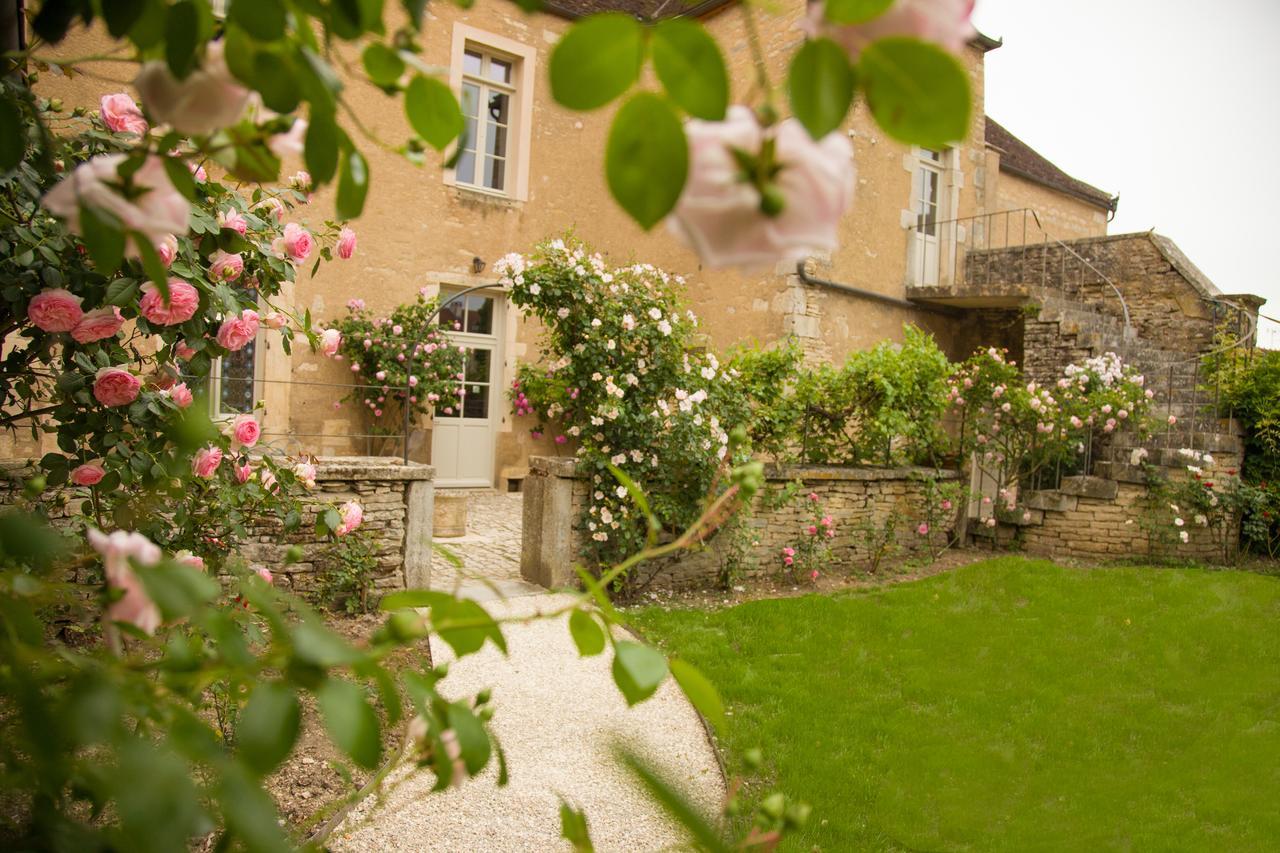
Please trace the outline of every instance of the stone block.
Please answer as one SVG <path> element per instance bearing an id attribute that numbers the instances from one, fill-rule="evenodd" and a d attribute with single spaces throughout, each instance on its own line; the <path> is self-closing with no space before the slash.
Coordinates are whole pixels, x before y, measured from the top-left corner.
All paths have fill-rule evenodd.
<path id="1" fill-rule="evenodd" d="M 1063 477 L 1059 489 L 1063 494 L 1102 500 L 1112 500 L 1117 496 L 1118 488 L 1116 481 L 1090 476 L 1072 476 Z"/>
<path id="2" fill-rule="evenodd" d="M 1075 496 L 1063 493 L 1057 490 L 1028 491 L 1020 497 L 1025 506 L 1033 510 L 1057 512 L 1068 512 L 1077 509 L 1078 500 Z"/>

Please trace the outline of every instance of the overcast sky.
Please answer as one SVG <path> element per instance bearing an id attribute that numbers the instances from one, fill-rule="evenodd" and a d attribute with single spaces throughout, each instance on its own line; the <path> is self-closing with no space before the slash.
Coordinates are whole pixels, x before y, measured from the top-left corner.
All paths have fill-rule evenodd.
<path id="1" fill-rule="evenodd" d="M 1021 0 L 978 0 L 973 20 L 982 32 L 1005 43 L 986 57 L 986 112 L 1071 175 L 1122 197 L 1109 233 L 1155 230 L 1173 239 L 1224 293 L 1252 292 L 1269 299 L 1261 311 L 1280 318 L 1280 161 L 1276 150 L 1280 141 L 1280 49 L 1280 0 L 1081 0 L 1068 4 Z M 1280 348 L 1280 327 L 1273 324 L 1263 332 L 1263 344 Z"/>

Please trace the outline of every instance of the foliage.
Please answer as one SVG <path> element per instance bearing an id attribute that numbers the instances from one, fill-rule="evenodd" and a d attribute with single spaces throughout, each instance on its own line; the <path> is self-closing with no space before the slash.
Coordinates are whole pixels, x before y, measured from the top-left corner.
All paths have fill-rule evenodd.
<path id="1" fill-rule="evenodd" d="M 834 518 L 824 509 L 820 496 L 815 492 L 809 492 L 803 500 L 806 518 L 802 520 L 796 540 L 790 545 L 783 547 L 779 556 L 782 571 L 794 584 L 803 577 L 814 583 L 825 572 L 832 559 L 830 541 L 836 534 Z M 793 493 L 791 500 L 798 498 L 798 493 Z"/>
<path id="2" fill-rule="evenodd" d="M 937 477 L 926 477 L 924 484 L 922 505 L 916 509 L 916 516 L 919 520 L 912 531 L 923 545 L 928 563 L 932 563 L 946 549 L 958 540 L 953 536 L 957 519 L 967 511 L 967 506 L 972 497 L 965 483 L 960 480 L 939 481 Z"/>
<path id="3" fill-rule="evenodd" d="M 1280 684 L 1280 636 L 1273 628 L 1280 590 L 1274 579 L 1241 572 L 1115 567 L 1088 569 L 1004 556 L 926 579 L 862 592 L 755 601 L 724 609 L 643 608 L 629 611 L 630 620 L 663 649 L 695 664 L 718 684 L 735 723 L 722 740 L 730 773 L 775 782 L 813 804 L 814 816 L 786 845 L 793 850 L 957 849 L 1018 850 L 1094 847 L 1259 849 L 1280 837 L 1280 820 L 1270 786 L 1256 784 L 1280 763 L 1280 733 L 1269 723 Z M 755 772 L 738 757 L 759 745 L 769 759 Z M 1213 806 L 1212 814 L 1185 807 L 1188 797 Z M 756 800 L 749 784 L 741 798 Z"/>
<path id="4" fill-rule="evenodd" d="M 378 564 L 376 547 L 367 533 L 359 530 L 332 541 L 318 556 L 316 561 L 320 600 L 330 608 L 351 615 L 367 613 L 376 609 L 375 586 Z"/>
<path id="5" fill-rule="evenodd" d="M 800 412 L 794 398 L 796 384 L 802 370 L 802 351 L 793 338 L 788 339 L 767 350 L 759 346 L 744 346 L 729 355 L 725 366 L 734 376 L 738 397 L 732 402 L 744 408 L 731 414 L 730 420 L 747 428 L 751 446 L 755 452 L 777 460 L 790 459 L 799 431 Z"/>
<path id="6" fill-rule="evenodd" d="M 341 354 L 351 363 L 354 387 L 344 400 L 358 407 L 373 425 L 372 429 L 391 435 L 402 434 L 404 427 L 404 406 L 407 399 L 412 419 L 431 414 L 438 404 L 446 415 L 452 414 L 454 405 L 460 405 L 464 386 L 464 358 L 460 349 L 451 345 L 437 315 L 441 300 L 420 292 L 414 302 L 397 306 L 385 317 L 376 316 L 366 308 L 363 300 L 353 299 L 347 303 L 348 314 L 333 324 L 342 334 Z"/>
<path id="7" fill-rule="evenodd" d="M 1176 550 L 1179 543 L 1210 544 L 1224 565 L 1241 557 L 1239 546 L 1242 541 L 1256 553 L 1273 558 L 1280 556 L 1280 536 L 1277 532 L 1276 514 L 1280 507 L 1280 495 L 1267 483 L 1249 484 L 1236 469 L 1218 469 L 1211 453 L 1183 447 L 1177 453 L 1185 462 L 1185 475 L 1167 478 L 1161 476 L 1154 466 L 1144 465 L 1149 490 L 1148 509 L 1142 520 L 1153 545 Z"/>

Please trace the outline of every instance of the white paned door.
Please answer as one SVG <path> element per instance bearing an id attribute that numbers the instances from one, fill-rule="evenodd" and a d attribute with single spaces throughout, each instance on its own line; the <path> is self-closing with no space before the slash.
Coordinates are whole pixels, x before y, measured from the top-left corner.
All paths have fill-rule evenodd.
<path id="1" fill-rule="evenodd" d="M 464 379 L 454 383 L 453 392 L 438 404 L 434 413 L 432 443 L 432 464 L 436 470 L 436 485 L 442 487 L 491 487 L 494 482 L 496 433 L 505 399 L 501 386 L 502 368 L 501 338 L 503 303 L 501 293 L 472 293 L 446 306 L 441 313 L 441 327 L 448 334 L 452 345 L 466 348 Z M 447 299 L 451 291 L 442 288 L 442 297 Z"/>

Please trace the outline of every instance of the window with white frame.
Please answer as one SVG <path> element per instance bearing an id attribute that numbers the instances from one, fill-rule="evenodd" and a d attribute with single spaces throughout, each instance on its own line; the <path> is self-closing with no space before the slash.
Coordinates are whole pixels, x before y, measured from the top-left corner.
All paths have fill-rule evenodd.
<path id="1" fill-rule="evenodd" d="M 936 236 L 940 214 L 942 177 L 944 168 L 942 152 L 931 149 L 920 149 L 917 181 L 917 196 L 915 200 L 916 228 L 917 232 L 931 236 Z"/>

